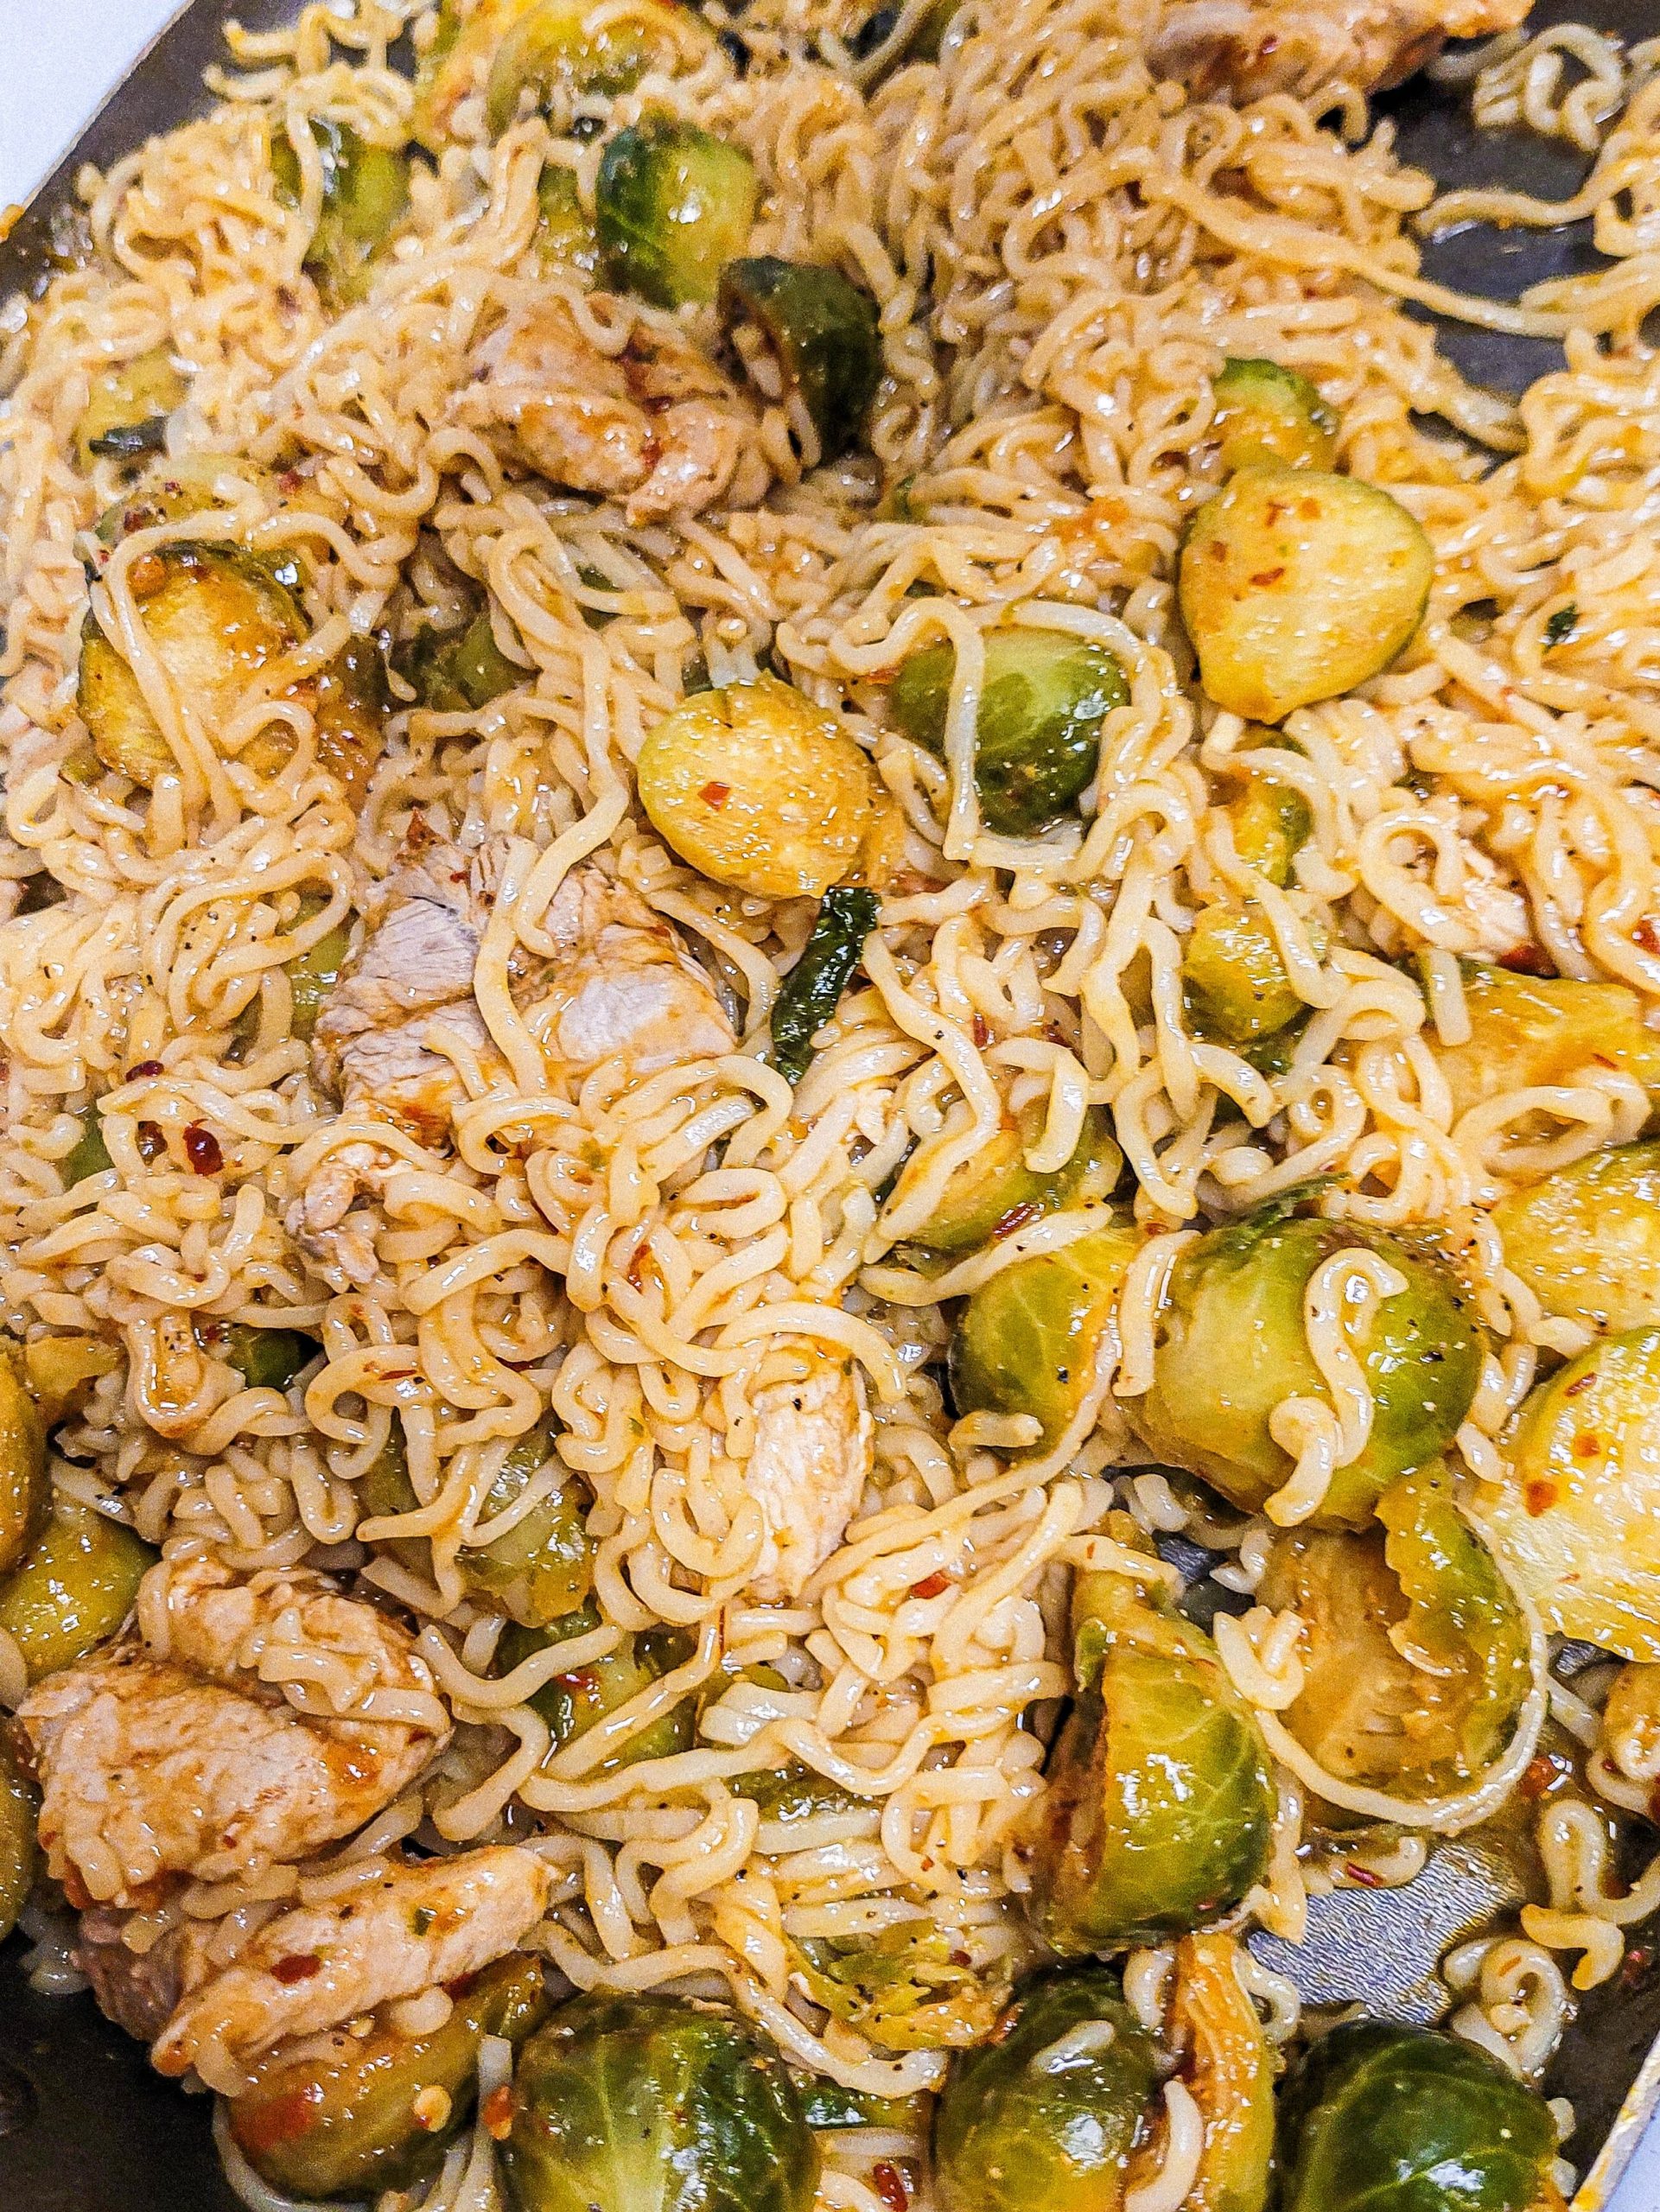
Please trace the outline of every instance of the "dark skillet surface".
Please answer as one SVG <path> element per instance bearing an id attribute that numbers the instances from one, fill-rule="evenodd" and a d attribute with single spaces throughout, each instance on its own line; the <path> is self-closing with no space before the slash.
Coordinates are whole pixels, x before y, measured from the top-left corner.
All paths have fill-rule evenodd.
<path id="1" fill-rule="evenodd" d="M 32 1995 L 17 1969 L 17 1941 L 0 1958 L 0 2212 L 238 2212 L 239 2202 L 223 2181 L 209 2133 L 207 2100 L 186 2096 L 150 2072 L 140 2048 L 100 2019 L 89 1997 L 50 2000 Z M 1447 2000 L 1432 1967 L 1442 1948 L 1479 1913 L 1485 1880 L 1478 1853 L 1460 1845 L 1439 1853 L 1415 1891 L 1400 1896 L 1355 1891 L 1315 1904 L 1304 1955 L 1275 1946 L 1275 1963 L 1294 1972 L 1313 1999 L 1361 1998 L 1372 2011 L 1412 2018 L 1434 2017 Z M 144 139 L 206 110 L 201 73 L 222 55 L 221 27 L 232 16 L 257 29 L 292 19 L 293 0 L 199 0 L 146 54 L 0 249 L 0 298 L 39 284 L 49 245 L 51 213 L 71 199 L 74 170 L 86 160 L 106 165 Z M 1587 1998 L 1553 2067 L 1548 2090 L 1574 2097 L 1580 2127 L 1570 2148 L 1582 2171 L 1605 2137 L 1660 2024 L 1660 1974 L 1651 1939 L 1634 1936 L 1625 1973 Z M 1553 200 L 1571 196 L 1586 171 L 1582 156 L 1523 134 L 1479 134 L 1454 99 L 1420 79 L 1378 103 L 1395 122 L 1403 157 L 1447 183 L 1511 183 Z M 1587 223 L 1542 233 L 1473 228 L 1427 247 L 1424 272 L 1439 283 L 1511 298 L 1531 283 L 1598 265 Z M 1471 378 L 1515 393 L 1561 361 L 1555 344 L 1455 327 L 1443 329 L 1444 347 Z M 1652 32 L 1654 0 L 1540 0 L 1535 24 L 1573 19 L 1636 37 Z"/>

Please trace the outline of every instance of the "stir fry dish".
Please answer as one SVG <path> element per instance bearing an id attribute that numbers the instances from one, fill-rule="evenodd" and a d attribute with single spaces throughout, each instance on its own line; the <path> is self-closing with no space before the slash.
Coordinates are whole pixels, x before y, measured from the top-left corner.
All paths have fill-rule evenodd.
<path id="1" fill-rule="evenodd" d="M 1584 1995 L 1626 1971 L 1660 1897 L 1660 46 L 1523 23 L 1523 0 L 349 0 L 229 41 L 206 114 L 81 179 L 38 285 L 0 312 L 0 1924 L 38 1991 L 92 1997 L 207 2113 L 232 2188 L 262 2212 L 1562 2212 L 1595 2151 L 1550 2069 Z M 1424 241 L 1460 224 L 1547 227 L 1564 206 L 1486 187 L 1437 193 L 1371 98 L 1428 65 L 1474 118 L 1578 149 L 1596 265 L 1502 302 L 1432 283 Z M 1294 1962 L 1326 1899 L 1409 1891 L 1472 1835 L 1505 1880 L 1443 1948 L 1432 2002 L 1307 1995 Z M 1463 378 L 1434 319 L 1558 343 L 1519 402 Z"/>

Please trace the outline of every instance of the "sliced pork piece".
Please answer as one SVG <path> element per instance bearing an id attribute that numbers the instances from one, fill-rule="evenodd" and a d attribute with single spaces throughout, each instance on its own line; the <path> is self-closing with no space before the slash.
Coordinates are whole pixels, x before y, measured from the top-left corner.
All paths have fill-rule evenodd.
<path id="1" fill-rule="evenodd" d="M 1178 0 L 1164 12 L 1147 52 L 1156 75 L 1180 83 L 1195 99 L 1224 97 L 1242 104 L 1279 92 L 1307 98 L 1339 81 L 1368 92 L 1398 85 L 1434 57 L 1448 38 L 1482 37 L 1514 28 L 1527 14 L 1531 0 Z"/>
<path id="2" fill-rule="evenodd" d="M 798 1598 L 811 1575 L 840 1544 L 872 1471 L 874 1430 L 862 1376 L 850 1361 L 805 1342 L 784 1344 L 769 1354 L 762 1387 L 751 1394 L 757 1428 L 744 1475 L 746 1493 L 760 1506 L 767 1531 L 752 1586 L 760 1598 Z"/>

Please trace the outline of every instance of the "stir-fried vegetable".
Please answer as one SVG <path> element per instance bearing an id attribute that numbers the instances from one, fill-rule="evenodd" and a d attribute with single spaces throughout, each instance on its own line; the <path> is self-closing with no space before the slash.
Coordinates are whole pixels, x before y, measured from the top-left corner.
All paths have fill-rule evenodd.
<path id="1" fill-rule="evenodd" d="M 1271 1205 L 1256 1214 L 1212 1230 L 1180 1253 L 1172 1274 L 1151 1392 L 1129 1404 L 1139 1431 L 1156 1458 L 1201 1475 L 1243 1510 L 1256 1511 L 1289 1478 L 1294 1461 L 1269 1431 L 1275 1408 L 1292 1395 L 1331 1402 L 1328 1389 L 1309 1347 L 1303 1309 L 1309 1281 L 1322 1263 L 1349 1249 L 1375 1253 L 1405 1281 L 1405 1288 L 1375 1303 L 1363 1332 L 1345 1324 L 1349 1344 L 1362 1365 L 1374 1404 L 1370 1434 L 1357 1458 L 1337 1470 L 1313 1518 L 1315 1526 L 1359 1525 L 1370 1518 L 1377 1495 L 1398 1475 L 1429 1463 L 1447 1447 L 1469 1411 L 1479 1378 L 1483 1344 L 1468 1296 L 1451 1274 L 1388 1237 L 1351 1223 L 1287 1217 L 1282 1205 Z"/>
<path id="2" fill-rule="evenodd" d="M 1546 2102 L 1484 2051 L 1466 2042 L 1419 2028 L 1359 2020 L 1338 2028 L 1310 2048 L 1282 2098 L 1282 2158 L 1279 2202 L 1284 2212 L 1550 2212 L 1562 2202 L 1551 2174 L 1557 2147 L 1555 2124 Z"/>
<path id="3" fill-rule="evenodd" d="M 1184 2079 L 1204 2120 L 1204 2140 L 1198 2174 L 1184 2202 L 1183 2212 L 1264 2212 L 1269 2198 L 1275 2134 L 1275 2061 L 1255 2005 L 1239 1978 L 1240 1948 L 1233 1936 L 1205 1933 L 1186 1937 L 1178 1947 L 1171 2011 L 1172 2037 L 1185 2051 Z"/>
<path id="4" fill-rule="evenodd" d="M 1660 1323 L 1660 1141 L 1649 1141 L 1590 1154 L 1515 1194 L 1494 1210 L 1508 1267 L 1536 1294 L 1546 1311 L 1603 1331 L 1622 1331 Z"/>
<path id="5" fill-rule="evenodd" d="M 67 1189 L 92 1176 L 110 1171 L 114 1166 L 103 1134 L 101 1113 L 96 1103 L 87 1107 L 81 1117 L 81 1135 L 60 1165 L 64 1187 Z"/>
<path id="6" fill-rule="evenodd" d="M 232 2137 L 260 2179 L 285 2196 L 303 2200 L 375 2199 L 385 2190 L 409 2189 L 432 2172 L 471 2113 L 476 2093 L 480 2045 L 487 2036 L 520 2044 L 547 2016 L 548 2002 L 541 1962 L 522 1955 L 497 1961 L 454 1993 L 453 2010 L 440 2028 L 412 2038 L 379 2024 L 364 2036 L 340 2033 L 323 2043 L 313 2038 L 297 2057 L 280 2050 L 256 2067 L 251 2084 L 226 2107 Z"/>
<path id="7" fill-rule="evenodd" d="M 880 902 L 875 891 L 863 887 L 841 885 L 825 891 L 809 942 L 785 980 L 773 1007 L 771 1023 L 773 1065 L 792 1084 L 800 1082 L 813 1058 L 815 1035 L 831 1018 L 859 963 L 866 940 L 876 926 Z"/>
<path id="8" fill-rule="evenodd" d="M 983 2041 L 992 2031 L 1007 1993 L 1007 1972 L 976 1974 L 957 1953 L 952 1938 L 929 1920 L 889 1925 L 870 1938 L 842 1940 L 804 1939 L 793 1945 L 798 1974 L 810 1996 L 837 2019 L 846 2022 L 875 2044 L 895 2050 L 966 2048 Z"/>
<path id="9" fill-rule="evenodd" d="M 1116 1573 L 1080 1574 L 1072 1599 L 1076 1700 L 1050 1757 L 1047 1790 L 1034 1808 L 1028 1843 L 1034 1919 L 1047 1942 L 1062 1955 L 1119 1949 L 1201 1928 L 1237 1905 L 1265 1871 L 1276 1802 L 1271 1765 L 1256 1720 L 1231 1686 L 1208 1636 Z"/>
<path id="10" fill-rule="evenodd" d="M 82 1506 L 60 1499 L 42 1532 L 0 1587 L 0 1628 L 16 1640 L 31 1683 L 67 1667 L 115 1634 L 131 1611 L 140 1581 L 158 1554 L 126 1527 Z"/>
<path id="11" fill-rule="evenodd" d="M 1261 1603 L 1294 1609 L 1305 1624 L 1303 1693 L 1283 1716 L 1286 1725 L 1326 1770 L 1344 1782 L 1419 1799 L 1453 1794 L 1477 1781 L 1504 1750 L 1530 1684 L 1528 1627 L 1486 1545 L 1459 1512 L 1446 1470 L 1434 1466 L 1402 1478 L 1377 1501 L 1379 1528 L 1361 1534 L 1311 1533 L 1280 1540 L 1260 1591 Z"/>
<path id="12" fill-rule="evenodd" d="M 1243 789 L 1227 806 L 1237 853 L 1276 887 L 1284 887 L 1292 879 L 1294 858 L 1312 834 L 1313 813 L 1304 795 L 1292 785 L 1265 772 L 1251 773 Z"/>
<path id="13" fill-rule="evenodd" d="M 931 2100 L 925 2094 L 897 2098 L 847 2089 L 825 2076 L 795 2076 L 796 2084 L 807 2124 L 817 2132 L 881 2127 L 915 2134 L 924 2133 L 928 2123 Z"/>
<path id="14" fill-rule="evenodd" d="M 1280 1033 L 1307 1012 L 1306 1003 L 1292 985 L 1276 938 L 1262 907 L 1254 901 L 1225 897 L 1199 911 L 1183 952 L 1182 974 L 1187 1007 L 1200 1033 L 1239 1048 Z"/>
<path id="15" fill-rule="evenodd" d="M 1494 966 L 1472 964 L 1464 970 L 1463 987 L 1471 1033 L 1466 1044 L 1436 1046 L 1437 1058 L 1451 1090 L 1455 1116 L 1496 1096 L 1525 1089 L 1568 1084 L 1592 1071 L 1620 1070 L 1654 1094 L 1660 1095 L 1660 1035 L 1644 1026 L 1639 996 L 1622 985 L 1561 978 L 1534 978 Z"/>
<path id="16" fill-rule="evenodd" d="M 626 15 L 610 14 L 597 23 L 590 20 L 598 11 L 582 0 L 538 0 L 519 16 L 499 44 L 485 92 L 487 128 L 498 136 L 526 105 L 544 110 L 557 104 L 562 112 L 576 97 L 588 93 L 613 96 L 633 88 L 654 61 L 673 55 L 698 25 L 687 10 L 662 4 L 662 0 L 633 0 Z"/>
<path id="17" fill-rule="evenodd" d="M 665 308 L 715 301 L 722 268 L 742 254 L 754 224 L 760 190 L 754 165 L 745 149 L 691 125 L 654 113 L 615 135 L 606 149 L 596 182 L 596 226 L 607 281 Z"/>
<path id="18" fill-rule="evenodd" d="M 0 1351 L 0 1575 L 13 1567 L 43 1528 L 48 1506 L 48 1487 L 45 1464 L 45 1431 L 38 1407 L 10 1351 Z"/>
<path id="19" fill-rule="evenodd" d="M 132 464 L 165 450 L 169 418 L 187 397 L 188 385 L 166 348 L 156 348 L 104 371 L 93 378 L 88 404 L 77 430 L 77 454 L 82 469 L 89 473 L 99 457 Z"/>
<path id="20" fill-rule="evenodd" d="M 513 2086 L 511 2128 L 500 2156 L 511 2212 L 811 2212 L 819 2167 L 819 2152 L 793 2082 L 774 2048 L 755 2030 L 720 2007 L 652 1994 L 581 1997 L 562 2007 L 523 2049 Z"/>
<path id="21" fill-rule="evenodd" d="M 1229 358 L 1213 382 L 1215 409 L 1213 423 L 1221 467 L 1229 475 L 1247 466 L 1263 464 L 1328 469 L 1335 452 L 1339 418 L 1311 381 L 1301 374 L 1267 359 Z"/>
<path id="22" fill-rule="evenodd" d="M 731 261 L 721 273 L 718 302 L 722 327 L 764 398 L 782 399 L 811 425 L 815 461 L 833 461 L 859 441 L 881 379 L 881 359 L 878 311 L 874 299 L 835 267 L 793 263 L 766 255 Z"/>
<path id="23" fill-rule="evenodd" d="M 531 672 L 507 658 L 497 643 L 492 613 L 487 607 L 454 630 L 423 629 L 417 639 L 399 648 L 393 659 L 397 673 L 416 690 L 420 705 L 441 713 L 477 712 L 508 691 L 530 681 Z"/>
<path id="24" fill-rule="evenodd" d="M 1092 1964 L 1040 1978 L 1023 1986 L 990 2041 L 955 2058 L 937 2107 L 934 2136 L 936 2190 L 944 2212 L 1121 2212 L 1128 2185 L 1129 2160 L 1157 2088 L 1156 2045 L 1124 1999 L 1117 1974 Z"/>
<path id="25" fill-rule="evenodd" d="M 1042 1136 L 1047 1109 L 1039 1101 L 1005 1120 L 994 1137 L 948 1175 L 925 1227 L 910 1233 L 907 1242 L 926 1252 L 953 1255 L 968 1253 L 1048 1213 L 1104 1204 L 1120 1180 L 1123 1161 L 1104 1109 L 1089 1109 L 1073 1153 L 1057 1171 L 1034 1171 L 1026 1165 L 1025 1152 Z M 931 1172 L 928 1155 L 919 1151 L 906 1166 L 894 1186 L 894 1203 L 900 1205 Z"/>
<path id="26" fill-rule="evenodd" d="M 763 897 L 818 897 L 856 873 L 876 873 L 894 830 L 894 810 L 868 759 L 836 715 L 770 675 L 753 683 L 702 691 L 690 697 L 648 734 L 635 767 L 640 802 L 654 827 L 681 858 L 710 879 Z"/>
<path id="27" fill-rule="evenodd" d="M 1482 1519 L 1507 1573 L 1535 1605 L 1548 1627 L 1633 1659 L 1660 1662 L 1660 1329 L 1646 1329 L 1605 1338 L 1536 1389 L 1525 1402 L 1510 1447 L 1511 1480 L 1481 1501 Z"/>
<path id="28" fill-rule="evenodd" d="M 367 289 L 373 264 L 409 211 L 409 159 L 403 151 L 367 143 L 351 125 L 318 116 L 310 120 L 310 131 L 323 172 L 321 210 L 304 264 L 329 304 L 340 308 L 360 299 Z M 297 206 L 301 193 L 301 164 L 286 132 L 278 134 L 272 143 L 271 162 L 279 199 Z"/>
<path id="29" fill-rule="evenodd" d="M 953 1399 L 960 1414 L 981 1411 L 1033 1416 L 1041 1424 L 1041 1444 L 1051 1449 L 1076 1416 L 1094 1380 L 1103 1336 L 1113 1317 L 1126 1270 L 1143 1241 L 1140 1230 L 1128 1219 L 1111 1219 L 1057 1251 L 1019 1260 L 993 1276 L 967 1300 L 953 1330 L 948 1367 Z"/>
<path id="30" fill-rule="evenodd" d="M 148 469 L 130 492 L 104 512 L 94 528 L 99 543 L 111 549 L 136 531 L 211 511 L 221 505 L 217 488 L 230 470 L 240 484 L 260 478 L 264 473 L 238 457 L 233 463 L 224 454 L 198 454 L 168 457 Z"/>
<path id="31" fill-rule="evenodd" d="M 20 1770 L 3 1735 L 0 1735 L 0 1943 L 12 1933 L 34 1885 L 37 1864 L 35 1826 L 38 1812 L 37 1795 Z"/>
<path id="32" fill-rule="evenodd" d="M 577 275 L 586 281 L 592 281 L 599 266 L 599 244 L 596 226 L 582 205 L 574 171 L 562 165 L 550 162 L 544 168 L 537 187 L 538 219 L 533 245 L 544 270 Z M 518 671 L 514 680 L 522 680 L 522 671 Z"/>
<path id="33" fill-rule="evenodd" d="M 76 1331 L 31 1338 L 23 1347 L 23 1370 L 28 1389 L 38 1408 L 42 1425 L 48 1432 L 80 1408 L 92 1382 L 121 1366 L 123 1355 L 117 1344 L 102 1337 Z"/>
<path id="34" fill-rule="evenodd" d="M 1109 712 L 1129 702 L 1129 689 L 1118 661 L 1105 648 L 1063 632 L 1012 627 L 989 631 L 985 637 L 983 678 L 976 723 L 975 773 L 982 814 L 989 829 L 1008 836 L 1028 836 L 1069 811 L 1096 775 L 1102 721 Z M 913 652 L 902 663 L 888 690 L 888 707 L 904 735 L 944 758 L 947 715 L 956 661 L 955 647 L 944 642 Z"/>
<path id="35" fill-rule="evenodd" d="M 548 1725 L 554 1751 L 579 1738 L 690 1657 L 692 1644 L 683 1630 L 664 1628 L 626 1634 L 611 1653 L 550 1678 L 528 1701 Z M 689 1749 L 693 1740 L 696 1714 L 693 1702 L 688 1699 L 656 1718 L 596 1764 L 595 1772 L 605 1772 Z M 590 1633 L 602 1624 L 598 1607 L 589 1599 L 579 1609 L 543 1626 L 510 1626 L 499 1645 L 498 1663 L 506 1671 L 549 1645 Z"/>
<path id="36" fill-rule="evenodd" d="M 1434 551 L 1420 524 L 1388 493 L 1351 478 L 1310 470 L 1253 466 L 1242 468 L 1195 516 L 1182 551 L 1178 584 L 1181 614 L 1199 658 L 1203 689 L 1217 704 L 1251 719 L 1276 723 L 1296 708 L 1345 693 L 1387 667 L 1418 629 L 1434 575 Z"/>

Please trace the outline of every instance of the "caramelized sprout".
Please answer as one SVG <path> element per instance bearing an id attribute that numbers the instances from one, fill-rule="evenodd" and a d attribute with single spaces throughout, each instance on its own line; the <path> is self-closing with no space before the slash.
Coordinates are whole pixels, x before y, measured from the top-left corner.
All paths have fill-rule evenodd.
<path id="1" fill-rule="evenodd" d="M 1041 1424 L 1041 1445 L 1052 1449 L 1078 1413 L 1096 1374 L 1103 1338 L 1113 1319 L 1126 1271 L 1143 1241 L 1140 1230 L 1128 1219 L 1112 1219 L 1057 1251 L 1020 1259 L 995 1274 L 970 1296 L 958 1317 L 950 1345 L 949 1370 L 953 1400 L 960 1414 L 981 1411 L 1033 1416 Z"/>
<path id="2" fill-rule="evenodd" d="M 1230 475 L 1244 466 L 1266 464 L 1327 469 L 1335 454 L 1339 417 L 1307 378 L 1265 359 L 1230 359 L 1212 383 L 1216 410 L 1213 423 L 1223 470 Z"/>
<path id="3" fill-rule="evenodd" d="M 994 1137 L 948 1175 L 926 1225 L 906 1240 L 925 1252 L 960 1256 L 1042 1216 L 1069 1209 L 1103 1205 L 1117 1185 L 1123 1169 L 1123 1154 L 1110 1134 L 1110 1120 L 1104 1109 L 1089 1109 L 1074 1153 L 1057 1171 L 1034 1171 L 1026 1165 L 1024 1154 L 1042 1135 L 1046 1109 L 1041 1101 L 1006 1119 Z M 893 1199 L 899 1205 L 929 1171 L 925 1156 L 917 1154 L 900 1173 Z"/>
<path id="4" fill-rule="evenodd" d="M 1472 1032 L 1466 1043 L 1454 1046 L 1436 1045 L 1437 1058 L 1451 1090 L 1455 1117 L 1487 1100 L 1513 1090 L 1569 1083 L 1589 1069 L 1619 1069 L 1651 1092 L 1660 1096 L 1660 1036 L 1644 1026 L 1638 995 L 1619 984 L 1527 976 L 1495 966 L 1471 964 L 1464 971 L 1464 995 Z"/>
<path id="5" fill-rule="evenodd" d="M 860 440 L 881 380 L 881 358 L 878 312 L 873 298 L 834 267 L 792 263 L 768 255 L 730 261 L 722 273 L 718 297 L 720 323 L 764 398 L 781 399 L 811 424 L 816 461 L 834 461 Z"/>
<path id="6" fill-rule="evenodd" d="M 754 219 L 760 190 L 753 162 L 745 149 L 685 123 L 653 113 L 616 134 L 606 149 L 595 187 L 599 244 L 607 279 L 615 288 L 633 291 L 655 306 L 670 308 L 715 301 L 722 269 L 744 251 Z"/>

